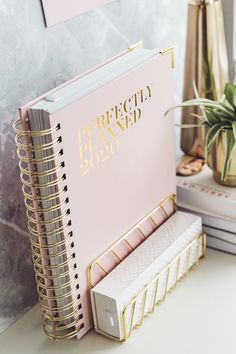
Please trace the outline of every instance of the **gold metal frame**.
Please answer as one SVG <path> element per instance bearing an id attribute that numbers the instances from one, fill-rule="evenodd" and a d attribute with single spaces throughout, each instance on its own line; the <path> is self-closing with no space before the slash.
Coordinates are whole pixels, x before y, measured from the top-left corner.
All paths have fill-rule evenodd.
<path id="1" fill-rule="evenodd" d="M 168 215 L 165 209 L 169 202 L 173 203 L 173 213 L 176 209 L 176 197 L 173 193 L 164 200 L 150 212 L 146 215 L 144 217 L 119 239 L 114 243 L 105 251 L 99 256 L 96 259 L 88 268 L 88 282 L 90 289 L 96 285 L 94 279 L 94 272 L 96 267 L 100 268 L 103 273 L 104 278 L 109 272 L 109 270 L 106 270 L 101 264 L 102 260 L 108 255 L 115 257 L 119 264 L 123 260 L 115 250 L 116 247 L 121 244 L 125 245 L 130 254 L 135 248 L 129 240 L 129 236 L 133 231 L 137 230 L 141 240 L 143 242 L 146 238 L 145 234 L 141 231 L 141 226 L 145 221 L 150 220 L 154 225 L 156 229 L 158 227 L 155 222 L 153 218 L 154 213 L 160 210 L 165 218 L 164 221 L 167 220 L 170 215 Z"/>
<path id="2" fill-rule="evenodd" d="M 123 341 L 126 341 L 130 336 L 134 327 L 140 327 L 143 323 L 144 318 L 146 314 L 152 314 L 154 311 L 156 305 L 164 301 L 168 292 L 176 287 L 178 281 L 188 274 L 189 270 L 194 266 L 197 266 L 201 258 L 205 257 L 206 253 L 206 235 L 203 233 L 191 242 L 173 261 L 169 263 L 167 267 L 160 273 L 146 286 L 131 300 L 129 304 L 125 306 L 121 314 L 122 331 L 123 335 Z M 154 291 L 152 301 L 151 300 L 152 306 L 145 315 L 145 310 L 148 290 L 152 287 L 156 290 Z M 134 324 L 135 312 L 137 301 L 141 299 L 142 303 L 141 317 L 138 324 Z M 156 300 L 158 289 L 159 281 L 164 275 L 165 281 L 164 290 L 161 297 L 159 301 Z M 170 270 L 176 264 L 176 269 L 174 285 L 168 290 L 168 286 Z M 196 260 L 192 266 L 189 265 L 191 251 L 196 244 L 198 251 L 196 255 Z M 186 266 L 184 272 L 180 279 L 179 275 L 181 258 L 186 257 Z M 130 320 L 128 324 L 126 323 L 127 313 L 131 311 Z"/>
<path id="3" fill-rule="evenodd" d="M 157 304 L 164 301 L 168 292 L 176 287 L 178 281 L 179 281 L 186 275 L 193 266 L 197 266 L 201 258 L 205 257 L 206 253 L 206 235 L 203 233 L 196 237 L 193 241 L 189 243 L 183 251 L 179 253 L 175 259 L 167 265 L 167 267 L 160 273 L 148 284 L 131 300 L 129 304 L 125 306 L 121 312 L 121 329 L 124 337 L 121 340 L 108 336 L 112 339 L 120 341 L 125 341 L 130 337 L 134 327 L 140 327 L 143 323 L 144 318 L 146 315 L 145 310 L 148 290 L 153 286 L 155 290 L 153 294 L 152 305 L 146 314 L 152 314 Z M 140 227 L 144 221 L 150 220 L 155 223 L 152 216 L 159 208 L 165 217 L 165 221 L 176 211 L 176 195 L 170 195 L 160 204 L 156 207 L 136 224 L 125 234 L 105 251 L 92 263 L 88 269 L 88 279 L 90 288 L 92 288 L 96 285 L 93 274 L 96 267 L 98 267 L 103 273 L 103 278 L 111 271 L 106 269 L 101 265 L 102 260 L 108 255 L 115 257 L 119 264 L 122 260 L 116 252 L 115 249 L 119 244 L 126 244 L 131 254 L 134 249 L 127 239 L 131 232 L 135 230 L 141 231 Z M 138 323 L 134 324 L 136 305 L 141 298 L 142 300 L 141 318 Z M 158 289 L 159 281 L 165 275 L 165 283 L 163 292 L 160 300 L 156 301 Z M 176 272 L 173 286 L 168 290 L 170 269 L 174 266 L 176 266 Z M 171 201 L 173 204 L 173 213 L 168 215 L 165 210 L 165 204 Z M 181 260 L 186 256 L 186 266 L 183 275 L 179 276 Z M 196 258 L 194 264 L 190 266 L 190 255 L 192 251 L 197 246 Z M 127 313 L 131 312 L 129 324 L 126 323 Z M 146 238 L 145 235 L 140 231 L 140 236 L 143 242 Z M 156 229 L 160 226 L 156 225 Z"/>
<path id="4" fill-rule="evenodd" d="M 128 48 L 129 51 L 131 51 L 141 48 L 143 48 L 144 44 L 143 41 L 140 41 L 136 43 Z"/>
<path id="5" fill-rule="evenodd" d="M 174 47 L 170 47 L 164 50 L 160 51 L 160 54 L 163 56 L 171 54 L 172 58 L 172 68 L 176 67 L 175 66 L 175 49 Z"/>
<path id="6" fill-rule="evenodd" d="M 172 58 L 172 62 L 171 63 L 173 69 L 175 66 L 175 50 L 174 46 L 170 47 L 169 47 L 159 52 L 163 56 L 171 54 Z M 128 48 L 129 51 L 138 50 L 136 49 L 143 48 L 144 46 L 144 45 L 143 41 L 141 41 L 137 42 L 137 43 L 133 45 Z"/>

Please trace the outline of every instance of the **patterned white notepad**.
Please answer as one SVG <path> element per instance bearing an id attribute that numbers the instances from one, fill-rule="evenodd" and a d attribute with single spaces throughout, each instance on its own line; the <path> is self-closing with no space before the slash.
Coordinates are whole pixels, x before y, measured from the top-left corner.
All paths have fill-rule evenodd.
<path id="1" fill-rule="evenodd" d="M 170 264 L 188 245 L 192 241 L 202 233 L 202 225 L 201 218 L 188 213 L 178 211 L 171 217 L 131 254 L 100 282 L 92 289 L 91 293 L 95 326 L 97 331 L 122 341 L 124 335 L 121 320 L 121 315 L 124 308 L 138 293 Z M 150 287 L 146 295 L 146 304 L 144 310 L 143 307 L 143 298 L 138 299 L 133 317 L 132 326 L 135 326 L 140 320 L 143 311 L 147 313 L 152 305 L 155 290 L 154 287 Z M 191 250 L 187 266 L 190 268 L 196 261 L 199 257 L 199 251 L 197 243 Z M 166 285 L 166 274 L 163 274 L 159 281 L 158 291 L 156 295 L 156 302 L 163 296 L 164 288 Z M 176 279 L 176 270 L 177 266 L 174 262 L 170 269 L 167 287 L 171 289 Z M 178 276 L 179 279 L 186 270 L 187 255 L 185 255 L 181 260 L 179 267 Z M 126 312 L 125 322 L 128 324 L 132 315 L 132 308 Z"/>

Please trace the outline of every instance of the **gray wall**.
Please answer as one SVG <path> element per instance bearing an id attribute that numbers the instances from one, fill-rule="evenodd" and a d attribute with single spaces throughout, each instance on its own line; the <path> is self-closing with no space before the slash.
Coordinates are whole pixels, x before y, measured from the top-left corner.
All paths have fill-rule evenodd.
<path id="1" fill-rule="evenodd" d="M 0 331 L 4 329 L 36 303 L 37 299 L 27 230 L 25 213 L 21 191 L 13 133 L 11 128 L 13 119 L 17 118 L 17 110 L 19 106 L 43 92 L 114 55 L 134 43 L 143 39 L 147 47 L 165 48 L 173 44 L 176 45 L 175 99 L 179 100 L 181 96 L 185 40 L 187 0 L 117 0 L 113 3 L 48 29 L 44 25 L 40 0 L 0 0 L 0 132 Z"/>

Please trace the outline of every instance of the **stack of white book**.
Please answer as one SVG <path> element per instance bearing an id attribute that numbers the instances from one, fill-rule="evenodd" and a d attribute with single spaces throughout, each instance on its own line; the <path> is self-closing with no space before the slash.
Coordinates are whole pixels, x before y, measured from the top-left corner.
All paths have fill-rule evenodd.
<path id="1" fill-rule="evenodd" d="M 234 254 L 236 254 L 236 188 L 222 186 L 214 181 L 212 172 L 206 165 L 202 172 L 194 176 L 188 177 L 181 177 L 177 176 L 177 203 L 180 210 L 188 211 L 202 217 L 203 223 L 203 228 L 208 237 L 207 245 L 212 248 Z"/>

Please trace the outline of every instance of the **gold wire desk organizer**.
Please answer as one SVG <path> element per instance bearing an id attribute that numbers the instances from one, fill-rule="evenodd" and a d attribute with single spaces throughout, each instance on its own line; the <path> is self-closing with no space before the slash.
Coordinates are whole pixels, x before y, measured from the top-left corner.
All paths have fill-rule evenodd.
<path id="1" fill-rule="evenodd" d="M 146 215 L 117 241 L 114 243 L 105 251 L 99 256 L 96 259 L 90 266 L 88 270 L 88 281 L 90 289 L 91 289 L 101 280 L 116 266 L 121 262 L 137 247 L 159 227 L 163 223 L 176 211 L 176 196 L 173 194 L 171 194 L 158 205 L 150 212 Z M 154 220 L 154 215 L 159 212 L 162 216 L 162 220 L 158 223 Z M 147 230 L 143 230 L 147 221 L 153 226 Z M 136 232 L 136 239 L 132 238 L 134 232 Z M 120 248 L 125 248 L 125 252 L 120 252 Z M 109 267 L 106 266 L 107 263 L 106 260 L 109 259 Z M 99 270 L 100 274 L 96 277 Z"/>
<path id="2" fill-rule="evenodd" d="M 135 296 L 129 304 L 125 306 L 121 314 L 123 341 L 126 341 L 131 335 L 133 328 L 140 327 L 143 323 L 144 317 L 153 313 L 156 305 L 157 305 L 164 301 L 168 292 L 176 288 L 177 282 L 183 278 L 188 275 L 189 270 L 198 265 L 200 259 L 204 257 L 206 253 L 206 234 L 202 233 L 202 234 L 192 241 L 177 257 L 142 290 Z M 138 323 L 134 323 L 135 314 L 138 302 L 142 302 L 142 307 L 140 312 L 139 319 Z M 193 250 L 197 248 L 196 258 L 193 264 L 190 268 L 189 265 L 190 255 Z M 170 286 L 169 279 L 171 268 L 175 268 L 175 275 L 174 280 Z M 152 297 L 149 303 L 148 310 L 147 307 L 147 295 L 151 288 L 154 289 Z M 184 271 L 180 275 L 180 264 L 184 261 L 186 265 Z M 160 280 L 164 278 L 164 284 L 162 284 L 162 288 L 158 298 L 157 294 L 158 295 Z"/>
<path id="3" fill-rule="evenodd" d="M 140 291 L 137 294 L 123 309 L 120 314 L 121 322 L 121 330 L 123 334 L 121 341 L 126 341 L 131 335 L 133 329 L 142 326 L 145 316 L 153 313 L 156 305 L 164 301 L 168 292 L 176 288 L 177 283 L 186 276 L 192 268 L 198 265 L 201 258 L 205 257 L 206 253 L 206 234 L 203 233 L 199 235 L 182 250 L 173 261 L 171 261 L 161 273 L 157 274 L 155 278 Z M 122 259 L 116 250 L 120 244 L 126 245 L 128 249 L 126 256 L 132 252 L 134 248 L 129 239 L 130 234 L 136 229 L 142 238 L 139 244 L 149 236 L 145 237 L 141 231 L 141 227 L 144 222 L 150 220 L 153 224 L 153 214 L 160 209 L 164 216 L 164 223 L 176 210 L 176 199 L 175 195 L 171 195 L 155 208 L 101 255 L 91 264 L 88 270 L 88 276 L 89 284 L 91 289 L 102 279 L 116 266 L 123 261 L 124 257 Z M 103 262 L 106 257 L 113 257 L 116 262 L 112 268 L 105 268 Z M 171 202 L 173 207 L 169 215 L 166 211 L 165 206 Z M 101 271 L 100 278 L 95 280 L 94 272 L 98 269 Z M 156 225 L 153 232 L 161 225 Z M 111 338 L 117 340 L 116 338 L 109 336 Z M 172 278 L 170 275 L 172 271 Z"/>

